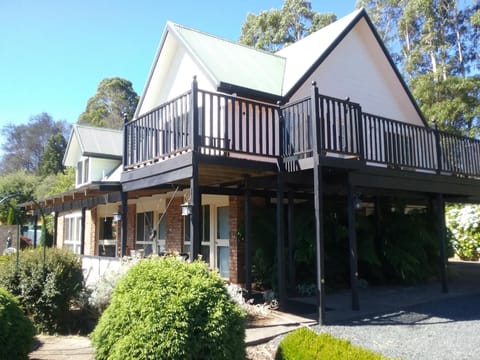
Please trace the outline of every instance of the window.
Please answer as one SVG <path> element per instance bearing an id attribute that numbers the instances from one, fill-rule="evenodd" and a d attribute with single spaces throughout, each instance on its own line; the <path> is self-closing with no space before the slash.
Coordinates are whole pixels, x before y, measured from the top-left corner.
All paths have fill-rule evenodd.
<path id="1" fill-rule="evenodd" d="M 81 160 L 77 163 L 76 176 L 76 184 L 79 185 L 84 184 L 89 182 L 89 158 L 84 158 L 86 159 Z"/>
<path id="2" fill-rule="evenodd" d="M 149 255 L 153 253 L 156 247 L 156 253 L 161 253 L 166 251 L 165 247 L 166 231 L 165 218 L 160 214 L 157 223 L 154 223 L 154 214 L 151 210 L 150 212 L 139 213 L 137 214 L 136 239 L 136 250 L 143 250 L 145 255 Z"/>
<path id="3" fill-rule="evenodd" d="M 73 213 L 65 216 L 64 229 L 64 247 L 70 250 L 76 254 L 81 254 L 81 234 L 82 218 L 81 213 Z"/>
<path id="4" fill-rule="evenodd" d="M 116 253 L 116 246 L 117 240 L 116 227 L 113 222 L 113 217 L 99 217 L 99 233 L 98 252 L 99 256 L 115 257 Z"/>
<path id="5" fill-rule="evenodd" d="M 200 221 L 199 221 L 201 229 L 200 237 L 201 243 L 200 253 L 202 257 L 202 260 L 209 264 L 210 262 L 210 205 L 202 205 L 200 213 Z M 183 216 L 184 227 L 184 244 L 183 251 L 186 253 L 190 253 L 191 242 L 190 241 L 190 216 Z"/>

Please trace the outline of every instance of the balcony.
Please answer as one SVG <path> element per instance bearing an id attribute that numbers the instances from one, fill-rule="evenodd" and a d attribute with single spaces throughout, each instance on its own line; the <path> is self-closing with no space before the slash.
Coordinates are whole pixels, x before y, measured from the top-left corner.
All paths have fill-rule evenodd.
<path id="1" fill-rule="evenodd" d="M 319 131 L 321 155 L 327 158 L 355 161 L 360 161 L 367 166 L 375 166 L 471 178 L 480 178 L 480 140 L 454 135 L 426 127 L 412 125 L 363 112 L 359 104 L 318 94 L 309 98 L 284 106 L 280 106 L 239 98 L 234 96 L 200 90 L 194 85 L 192 90 L 126 124 L 124 136 L 124 169 L 128 171 L 172 158 L 196 149 L 199 154 L 216 157 L 241 159 L 275 163 L 280 160 L 290 172 L 297 171 L 309 166 L 313 152 L 313 137 L 312 118 L 321 124 Z M 312 107 L 312 97 L 316 103 Z"/>

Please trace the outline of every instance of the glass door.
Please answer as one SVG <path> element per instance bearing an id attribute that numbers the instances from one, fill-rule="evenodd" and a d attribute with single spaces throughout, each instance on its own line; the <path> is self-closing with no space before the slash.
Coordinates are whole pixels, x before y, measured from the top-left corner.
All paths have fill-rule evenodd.
<path id="1" fill-rule="evenodd" d="M 222 278 L 229 278 L 229 211 L 229 206 L 217 206 L 216 209 L 216 232 L 215 247 L 214 252 L 215 250 L 216 259 L 215 263 L 218 270 Z"/>

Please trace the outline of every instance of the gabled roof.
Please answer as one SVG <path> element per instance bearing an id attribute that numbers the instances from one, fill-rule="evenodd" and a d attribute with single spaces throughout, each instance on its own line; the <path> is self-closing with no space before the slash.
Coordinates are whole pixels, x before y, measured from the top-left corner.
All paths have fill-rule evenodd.
<path id="1" fill-rule="evenodd" d="M 85 126 L 74 124 L 72 129 L 63 161 L 65 166 L 75 166 L 79 159 L 83 156 L 95 157 L 109 159 L 121 159 L 123 152 L 123 132 L 119 130 L 95 127 Z"/>
<path id="2" fill-rule="evenodd" d="M 168 29 L 174 33 L 190 51 L 209 75 L 218 88 L 229 87 L 236 87 L 254 90 L 258 92 L 268 94 L 281 95 L 282 89 L 283 76 L 285 65 L 285 59 L 267 52 L 259 50 L 213 36 L 173 23 L 168 23 Z"/>
<path id="3" fill-rule="evenodd" d="M 419 118 L 425 122 L 419 108 L 364 9 L 355 11 L 318 31 L 273 54 L 226 40 L 176 24 L 168 22 L 161 41 L 146 85 L 138 106 L 136 116 L 143 103 L 144 97 L 150 86 L 159 86 L 157 77 L 155 84 L 151 83 L 155 71 L 168 72 L 171 65 L 168 61 L 160 62 L 162 51 L 170 57 L 177 47 L 182 47 L 204 73 L 209 81 L 217 91 L 232 93 L 247 97 L 273 102 L 279 101 L 288 102 L 291 97 L 316 69 L 333 53 L 335 49 L 363 18 L 366 22 L 376 45 L 386 57 L 380 61 L 387 63 L 403 88 L 407 97 L 412 103 Z"/>

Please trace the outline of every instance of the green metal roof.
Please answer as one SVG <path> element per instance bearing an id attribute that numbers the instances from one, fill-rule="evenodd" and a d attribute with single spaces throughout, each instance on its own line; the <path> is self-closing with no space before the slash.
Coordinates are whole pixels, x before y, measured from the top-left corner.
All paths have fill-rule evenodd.
<path id="1" fill-rule="evenodd" d="M 217 85 L 226 84 L 274 95 L 281 96 L 282 92 L 283 79 L 286 60 L 282 57 L 266 52 L 232 42 L 185 27 L 176 24 L 170 23 L 170 27 L 190 50 L 192 54 L 200 64 L 212 78 Z"/>

